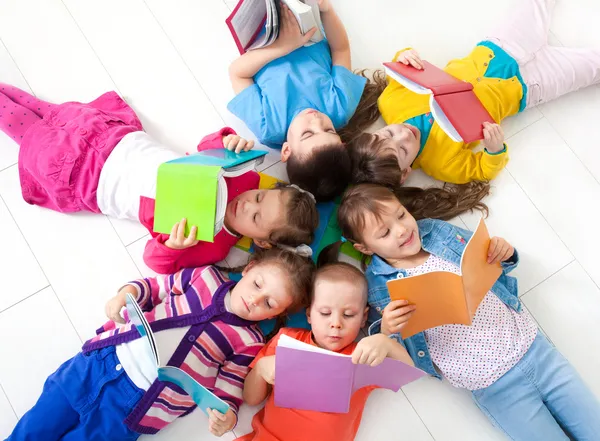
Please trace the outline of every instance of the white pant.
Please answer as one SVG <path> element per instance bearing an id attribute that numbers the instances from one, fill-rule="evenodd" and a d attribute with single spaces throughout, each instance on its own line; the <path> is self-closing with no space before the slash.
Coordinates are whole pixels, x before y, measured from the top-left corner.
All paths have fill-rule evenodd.
<path id="1" fill-rule="evenodd" d="M 552 13 L 556 0 L 518 0 L 510 17 L 494 32 L 487 38 L 508 52 L 519 64 L 522 77 L 528 88 L 526 107 L 532 107 L 559 97 L 565 94 L 596 83 L 600 83 L 600 49 L 552 47 L 548 45 L 548 35 Z"/>

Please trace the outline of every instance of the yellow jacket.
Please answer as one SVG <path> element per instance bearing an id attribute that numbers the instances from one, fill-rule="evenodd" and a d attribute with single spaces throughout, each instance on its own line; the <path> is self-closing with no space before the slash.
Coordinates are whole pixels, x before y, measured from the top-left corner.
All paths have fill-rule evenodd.
<path id="1" fill-rule="evenodd" d="M 413 164 L 412 168 L 422 168 L 425 173 L 439 180 L 459 184 L 477 180 L 492 180 L 509 161 L 507 149 L 497 154 L 491 154 L 484 150 L 476 153 L 471 151 L 479 142 L 469 143 L 455 142 L 434 122 L 424 148 Z M 493 49 L 483 46 L 477 46 L 467 57 L 450 61 L 444 70 L 457 78 L 470 82 L 474 87 L 474 92 L 495 121 L 500 122 L 503 118 L 518 113 L 523 95 L 523 87 L 517 76 L 506 79 L 484 77 L 490 61 L 495 57 Z M 378 100 L 379 109 L 386 124 L 403 123 L 409 119 L 430 112 L 428 95 L 416 94 L 392 79 L 388 77 L 388 85 Z M 402 51 L 395 55 L 395 60 Z"/>

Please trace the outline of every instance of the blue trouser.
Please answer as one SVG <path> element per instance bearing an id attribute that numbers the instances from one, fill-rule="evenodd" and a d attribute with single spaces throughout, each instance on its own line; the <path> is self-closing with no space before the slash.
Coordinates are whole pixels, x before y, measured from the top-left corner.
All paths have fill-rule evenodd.
<path id="1" fill-rule="evenodd" d="M 506 433 L 510 439 L 518 441 L 569 441 L 568 433 L 575 441 L 600 441 L 600 402 L 583 382 L 575 370 L 556 348 L 550 344 L 540 331 L 527 353 L 512 369 L 489 387 L 471 392 L 480 408 L 494 424 Z"/>
<path id="2" fill-rule="evenodd" d="M 109 347 L 91 353 L 87 356 L 80 353 L 60 366 L 56 372 L 49 376 L 45 383 L 42 393 L 36 404 L 20 419 L 7 441 L 52 441 L 56 440 L 71 441 L 123 441 L 136 440 L 140 435 L 130 430 L 123 422 L 145 393 L 131 381 L 118 361 L 114 347 Z"/>

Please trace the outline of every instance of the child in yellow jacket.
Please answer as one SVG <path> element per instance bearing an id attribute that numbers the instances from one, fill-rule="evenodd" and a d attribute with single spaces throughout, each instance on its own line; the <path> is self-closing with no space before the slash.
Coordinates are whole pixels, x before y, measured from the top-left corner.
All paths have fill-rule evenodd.
<path id="1" fill-rule="evenodd" d="M 548 46 L 547 39 L 551 12 L 556 0 L 523 0 L 509 22 L 504 24 L 490 37 L 479 43 L 467 57 L 450 61 L 444 70 L 455 77 L 473 84 L 475 94 L 496 122 L 530 107 L 549 101 L 569 92 L 600 82 L 600 49 L 576 49 Z M 357 182 L 371 182 L 386 185 L 403 183 L 411 169 L 421 168 L 427 174 L 442 181 L 457 184 L 494 179 L 510 160 L 500 125 L 486 123 L 483 128 L 483 150 L 475 153 L 471 150 L 479 143 L 454 142 L 441 128 L 433 118 L 429 106 L 429 95 L 416 94 L 388 77 L 388 84 L 378 100 L 379 111 L 388 125 L 372 134 L 361 134 L 348 145 L 354 166 L 354 177 Z M 416 50 L 408 49 L 397 53 L 393 60 L 421 69 L 422 62 Z"/>

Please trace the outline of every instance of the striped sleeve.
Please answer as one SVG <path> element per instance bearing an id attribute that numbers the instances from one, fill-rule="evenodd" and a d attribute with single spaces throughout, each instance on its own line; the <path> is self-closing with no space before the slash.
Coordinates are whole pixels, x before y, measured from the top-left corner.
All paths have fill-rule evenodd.
<path id="1" fill-rule="evenodd" d="M 215 383 L 214 392 L 219 398 L 228 403 L 233 411 L 237 415 L 239 407 L 243 401 L 242 395 L 244 382 L 250 368 L 249 366 L 264 345 L 263 339 L 258 339 L 253 342 L 237 349 L 231 356 L 226 359 L 219 369 Z"/>
<path id="2" fill-rule="evenodd" d="M 170 275 L 160 275 L 156 277 L 140 279 L 129 283 L 137 288 L 138 294 L 137 300 L 140 307 L 144 312 L 150 311 L 156 306 L 161 303 L 170 295 L 180 295 L 185 292 L 190 285 L 196 280 L 201 272 L 202 268 L 187 268 Z"/>

